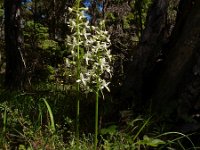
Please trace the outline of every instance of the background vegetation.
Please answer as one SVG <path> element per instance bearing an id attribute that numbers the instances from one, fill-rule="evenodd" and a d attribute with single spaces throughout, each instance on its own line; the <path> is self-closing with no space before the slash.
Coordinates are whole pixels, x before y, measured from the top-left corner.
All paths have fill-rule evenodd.
<path id="1" fill-rule="evenodd" d="M 103 149 L 107 150 L 142 149 L 199 149 L 200 143 L 199 133 L 200 127 L 199 119 L 200 115 L 199 91 L 200 85 L 199 75 L 200 11 L 200 0 L 87 0 L 83 1 L 65 0 L 14 0 L 4 1 L 0 0 L 0 149 L 45 149 L 49 150 L 56 149 Z M 79 10 L 88 7 L 87 11 Z M 82 13 L 86 18 L 79 17 Z M 96 66 L 96 70 L 92 69 Z"/>

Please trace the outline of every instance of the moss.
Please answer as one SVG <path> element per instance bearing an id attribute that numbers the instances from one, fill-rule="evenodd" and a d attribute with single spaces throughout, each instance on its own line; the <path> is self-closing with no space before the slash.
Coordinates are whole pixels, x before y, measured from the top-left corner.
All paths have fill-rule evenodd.
<path id="1" fill-rule="evenodd" d="M 125 29 L 129 29 L 131 25 L 131 24 L 134 20 L 134 14 L 133 13 L 129 13 L 127 16 L 123 17 L 123 28 Z"/>
<path id="2" fill-rule="evenodd" d="M 52 50 L 56 50 L 58 46 L 57 47 L 57 42 L 56 42 L 52 40 L 44 40 L 40 45 L 41 48 L 45 50 L 51 49 Z"/>
<path id="3" fill-rule="evenodd" d="M 110 12 L 106 14 L 107 21 L 108 20 L 115 21 L 116 19 L 115 15 L 113 15 L 115 14 Z"/>
<path id="4" fill-rule="evenodd" d="M 3 16 L 4 11 L 2 10 L 4 9 L 0 9 L 0 17 Z"/>

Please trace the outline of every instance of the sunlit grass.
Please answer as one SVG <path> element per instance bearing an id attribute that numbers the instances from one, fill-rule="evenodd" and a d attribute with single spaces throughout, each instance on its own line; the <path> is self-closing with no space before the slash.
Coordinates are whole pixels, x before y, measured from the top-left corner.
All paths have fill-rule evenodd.
<path id="1" fill-rule="evenodd" d="M 35 114 L 33 112 L 33 108 L 28 106 L 22 109 L 18 109 L 26 104 L 29 98 L 24 98 L 27 96 L 23 95 L 21 102 L 16 105 L 14 99 L 13 101 L 1 103 L 0 111 L 1 115 L 0 122 L 0 130 L 3 131 L 0 135 L 0 147 L 4 149 L 48 149 L 85 150 L 93 150 L 95 145 L 94 137 L 94 133 L 85 132 L 81 131 L 79 142 L 78 146 L 73 128 L 68 128 L 60 122 L 56 122 L 55 119 L 63 114 L 57 114 L 55 115 L 53 110 L 58 109 L 54 106 L 52 102 L 54 98 L 46 100 L 47 99 L 41 99 L 38 101 L 39 105 L 34 105 L 38 108 L 34 108 Z M 150 130 L 153 122 L 152 118 L 143 119 L 140 117 L 128 121 L 125 129 L 120 129 L 120 126 L 117 124 L 105 128 L 99 133 L 97 149 L 107 150 L 114 149 L 119 150 L 117 149 L 130 150 L 128 149 L 139 150 L 141 149 L 148 150 L 149 148 L 154 149 L 186 149 L 195 150 L 200 148 L 194 146 L 195 145 L 190 138 L 193 135 L 187 135 L 177 132 L 166 132 L 158 134 L 159 135 L 150 136 L 152 131 Z M 185 140 L 189 141 L 189 145 L 186 148 L 184 142 Z M 72 120 L 68 119 L 69 126 L 71 122 Z M 18 96 L 14 96 L 15 98 L 19 98 Z M 34 102 L 37 100 L 33 98 Z M 62 108 L 61 105 L 59 109 L 63 109 Z M 64 103 L 61 100 L 60 103 Z M 74 126 L 73 123 L 70 125 Z M 75 117 L 72 121 L 75 120 Z"/>

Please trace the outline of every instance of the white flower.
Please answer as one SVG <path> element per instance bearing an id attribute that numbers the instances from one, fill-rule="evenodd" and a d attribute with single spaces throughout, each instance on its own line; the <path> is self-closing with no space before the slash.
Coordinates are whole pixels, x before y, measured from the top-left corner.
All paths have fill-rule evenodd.
<path id="1" fill-rule="evenodd" d="M 68 25 L 71 29 L 71 33 L 75 27 L 76 29 L 76 23 L 74 19 L 70 19 L 69 21 L 69 25 Z"/>
<path id="2" fill-rule="evenodd" d="M 109 72 L 110 77 L 112 77 L 112 71 L 110 66 L 107 66 L 105 70 L 108 74 Z"/>
<path id="3" fill-rule="evenodd" d="M 77 56 L 76 52 L 72 49 L 71 52 L 73 58 Z"/>
<path id="4" fill-rule="evenodd" d="M 66 67 L 70 67 L 70 63 L 68 58 L 65 58 L 65 63 Z"/>
<path id="5" fill-rule="evenodd" d="M 86 63 L 86 65 L 89 65 L 88 61 L 91 60 L 92 60 L 91 55 L 92 54 L 88 51 L 87 51 L 83 58 L 85 59 Z"/>
<path id="6" fill-rule="evenodd" d="M 110 50 L 107 50 L 106 53 L 106 55 L 109 60 L 110 61 L 111 61 L 112 55 L 110 54 Z"/>
<path id="7" fill-rule="evenodd" d="M 107 31 L 101 29 L 106 25 L 104 21 L 100 22 L 100 27 L 90 26 L 88 21 L 86 21 L 84 14 L 84 10 L 87 10 L 84 8 L 69 8 L 68 7 L 69 11 L 73 13 L 75 17 L 74 19 L 70 19 L 68 25 L 73 33 L 73 34 L 67 37 L 66 42 L 70 48 L 73 61 L 68 60 L 70 59 L 65 59 L 65 63 L 67 67 L 72 67 L 72 69 L 74 69 L 79 66 L 81 74 L 75 74 L 79 76 L 78 80 L 76 77 L 76 82 L 81 84 L 81 88 L 84 92 L 85 89 L 87 93 L 91 91 L 95 92 L 94 85 L 101 91 L 103 96 L 103 89 L 106 88 L 108 92 L 110 90 L 108 86 L 111 83 L 101 78 L 102 73 L 107 72 L 111 75 L 112 71 L 112 69 L 109 64 L 111 60 L 112 56 L 110 50 L 108 49 L 111 44 L 109 39 L 110 37 Z M 80 50 L 78 53 L 78 46 Z M 80 58 L 77 58 L 79 54 Z M 78 64 L 77 62 L 78 59 Z M 92 84 L 87 84 L 90 83 Z"/>
<path id="8" fill-rule="evenodd" d="M 73 45 L 77 45 L 78 42 L 77 41 L 76 37 L 73 36 L 73 42 L 72 40 Z"/>
<path id="9" fill-rule="evenodd" d="M 91 28 L 94 32 L 96 29 L 96 27 L 95 26 L 91 26 Z"/>
<path id="10" fill-rule="evenodd" d="M 101 87 L 100 89 L 103 90 L 105 87 L 109 93 L 110 91 L 110 90 L 108 86 L 110 83 L 111 82 L 107 82 L 104 80 L 102 80 Z"/>
<path id="11" fill-rule="evenodd" d="M 69 14 L 70 13 L 74 10 L 70 7 L 68 7 Z"/>
<path id="12" fill-rule="evenodd" d="M 79 79 L 76 81 L 77 83 L 82 82 L 84 86 L 86 86 L 87 82 L 89 79 L 84 77 L 83 73 L 80 73 L 80 79 Z"/>
<path id="13" fill-rule="evenodd" d="M 105 35 L 108 35 L 108 31 L 104 30 L 106 31 L 103 31 L 104 36 Z"/>
<path id="14" fill-rule="evenodd" d="M 100 41 L 96 41 L 96 45 L 92 47 L 94 48 L 92 49 L 94 53 L 96 53 L 100 50 L 102 46 L 101 47 Z"/>
<path id="15" fill-rule="evenodd" d="M 92 38 L 88 39 L 86 39 L 86 43 L 90 45 L 94 45 L 92 44 L 96 41 Z"/>
<path id="16" fill-rule="evenodd" d="M 84 28 L 81 33 L 81 36 L 82 34 L 87 41 L 88 37 L 92 34 L 91 33 L 87 33 L 85 28 Z"/>
<path id="17" fill-rule="evenodd" d="M 91 51 L 92 53 L 96 54 L 98 51 L 99 50 L 95 47 L 97 46 L 92 46 Z"/>
<path id="18" fill-rule="evenodd" d="M 102 58 L 100 59 L 99 60 L 99 65 L 102 72 L 103 72 L 104 66 L 108 65 L 107 64 L 106 60 L 104 59 L 106 58 Z"/>
<path id="19" fill-rule="evenodd" d="M 77 47 L 78 43 L 76 37 L 73 36 L 72 39 L 68 36 L 67 38 L 68 42 L 67 40 L 68 43 L 67 44 L 72 47 L 70 47 L 73 51 L 76 45 Z"/>
<path id="20" fill-rule="evenodd" d="M 107 42 L 110 43 L 111 43 L 110 39 L 110 35 L 108 35 L 106 39 Z"/>
<path id="21" fill-rule="evenodd" d="M 90 28 L 89 23 L 89 21 L 86 21 L 84 24 L 85 28 L 88 29 Z"/>
<path id="22" fill-rule="evenodd" d="M 100 21 L 100 25 L 101 27 L 105 26 L 105 20 L 101 20 L 103 21 Z"/>
<path id="23" fill-rule="evenodd" d="M 109 45 L 105 42 L 101 42 L 100 45 L 101 52 L 102 50 L 105 55 L 108 50 Z"/>
<path id="24" fill-rule="evenodd" d="M 85 74 L 89 79 L 91 77 L 91 73 L 93 72 L 86 72 Z"/>
<path id="25" fill-rule="evenodd" d="M 66 40 L 67 44 L 70 43 L 71 43 L 71 37 L 69 36 L 67 36 Z"/>
<path id="26" fill-rule="evenodd" d="M 81 14 L 83 13 L 77 13 L 77 16 L 80 21 L 85 17 Z"/>
<path id="27" fill-rule="evenodd" d="M 88 7 L 80 7 L 79 10 L 82 11 L 87 11 L 88 9 Z"/>

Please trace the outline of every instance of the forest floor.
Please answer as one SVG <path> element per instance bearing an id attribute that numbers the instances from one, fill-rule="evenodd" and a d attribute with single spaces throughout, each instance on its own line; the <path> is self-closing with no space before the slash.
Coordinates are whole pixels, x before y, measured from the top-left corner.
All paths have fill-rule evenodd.
<path id="1" fill-rule="evenodd" d="M 92 99 L 93 95 L 90 95 L 81 101 L 80 122 L 80 131 L 79 136 L 76 135 L 75 130 L 76 111 L 75 102 L 75 94 L 73 90 L 66 92 L 65 87 L 61 86 L 51 85 L 41 85 L 36 88 L 31 90 L 28 92 L 12 92 L 12 93 L 1 90 L 0 101 L 0 106 L 0 149 L 10 150 L 8 149 L 31 150 L 44 149 L 48 150 L 67 149 L 72 150 L 83 149 L 87 150 L 94 149 L 94 112 L 94 102 L 88 99 Z M 150 115 L 141 115 L 135 116 L 133 115 L 134 111 L 128 110 L 121 111 L 120 114 L 114 114 L 111 109 L 114 109 L 109 102 L 107 105 L 104 105 L 104 112 L 100 111 L 100 116 L 98 142 L 98 149 L 107 150 L 116 150 L 163 149 L 200 149 L 196 144 L 198 141 L 198 133 L 194 133 L 184 134 L 180 132 L 170 131 L 170 126 L 166 120 L 158 123 L 155 118 Z"/>

